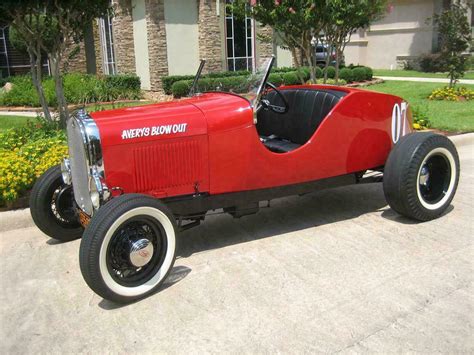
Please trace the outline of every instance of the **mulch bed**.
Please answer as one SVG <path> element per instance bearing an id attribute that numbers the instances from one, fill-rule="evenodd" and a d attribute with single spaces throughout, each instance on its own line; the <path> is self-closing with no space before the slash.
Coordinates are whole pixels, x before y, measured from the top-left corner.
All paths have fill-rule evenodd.
<path id="1" fill-rule="evenodd" d="M 6 205 L 2 206 L 0 206 L 0 212 L 8 211 L 12 210 L 29 208 L 29 204 L 30 192 L 32 191 L 27 191 L 23 196 L 18 199 L 14 201 L 12 201 L 6 202 Z"/>

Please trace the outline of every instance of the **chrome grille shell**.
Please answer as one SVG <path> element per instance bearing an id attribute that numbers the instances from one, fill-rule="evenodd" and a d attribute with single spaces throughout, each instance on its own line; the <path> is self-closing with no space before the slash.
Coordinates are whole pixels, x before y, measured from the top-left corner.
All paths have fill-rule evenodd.
<path id="1" fill-rule="evenodd" d="M 76 203 L 82 210 L 90 216 L 92 216 L 94 209 L 90 196 L 89 185 L 91 177 L 93 173 L 98 174 L 101 179 L 105 178 L 100 140 L 100 134 L 97 126 L 93 119 L 83 110 L 78 110 L 72 114 L 68 122 L 67 126 L 68 144 L 70 160 L 73 190 Z"/>

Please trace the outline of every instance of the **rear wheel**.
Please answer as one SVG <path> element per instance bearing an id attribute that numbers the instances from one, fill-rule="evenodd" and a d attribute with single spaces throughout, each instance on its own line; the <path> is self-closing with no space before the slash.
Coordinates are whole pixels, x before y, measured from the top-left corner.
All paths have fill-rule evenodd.
<path id="1" fill-rule="evenodd" d="M 30 212 L 33 220 L 39 229 L 47 235 L 55 239 L 62 241 L 69 241 L 82 237 L 83 229 L 78 220 L 74 199 L 72 186 L 64 184 L 62 177 L 60 166 L 58 165 L 49 169 L 38 179 L 33 188 L 30 197 Z"/>
<path id="2" fill-rule="evenodd" d="M 84 233 L 80 248 L 80 263 L 81 271 L 85 280 L 92 290 L 102 297 L 115 302 L 125 303 L 139 299 L 157 290 L 166 278 L 174 263 L 176 246 L 175 219 L 167 207 L 159 201 L 147 196 L 136 194 L 130 194 L 114 198 L 99 210 L 93 218 Z"/>
<path id="3" fill-rule="evenodd" d="M 457 188 L 460 170 L 458 154 L 454 145 L 446 136 L 430 133 L 414 133 L 403 137 L 400 141 L 392 150 L 386 164 L 384 174 L 384 191 L 387 201 L 392 209 L 405 216 L 422 221 L 427 221 L 439 217 L 451 203 Z"/>

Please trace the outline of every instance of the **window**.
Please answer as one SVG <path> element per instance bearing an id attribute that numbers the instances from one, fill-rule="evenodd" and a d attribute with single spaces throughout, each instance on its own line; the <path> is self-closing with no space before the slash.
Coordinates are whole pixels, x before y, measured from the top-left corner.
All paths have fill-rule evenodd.
<path id="1" fill-rule="evenodd" d="M 114 47 L 112 27 L 112 19 L 108 16 L 103 18 L 99 19 L 99 23 L 100 39 L 102 49 L 103 67 L 104 74 L 109 75 L 116 74 L 116 68 Z"/>
<path id="2" fill-rule="evenodd" d="M 0 67 L 1 73 L 0 77 L 3 77 L 10 76 L 10 68 L 8 55 L 6 39 L 6 34 L 5 27 L 0 29 Z"/>
<path id="3" fill-rule="evenodd" d="M 29 73 L 31 69 L 29 55 L 20 51 L 13 47 L 9 41 L 9 26 L 0 26 L 0 77 L 5 77 Z M 43 73 L 48 74 L 50 73 L 49 63 L 46 55 L 43 55 L 42 61 Z"/>
<path id="4" fill-rule="evenodd" d="M 254 57 L 254 22 L 251 18 L 247 17 L 244 19 L 239 19 L 235 18 L 230 10 L 226 8 L 226 15 L 225 19 L 226 31 L 227 66 L 229 71 L 246 70 L 253 70 L 255 64 Z M 228 4 L 232 3 L 232 0 L 226 0 L 227 5 Z"/>

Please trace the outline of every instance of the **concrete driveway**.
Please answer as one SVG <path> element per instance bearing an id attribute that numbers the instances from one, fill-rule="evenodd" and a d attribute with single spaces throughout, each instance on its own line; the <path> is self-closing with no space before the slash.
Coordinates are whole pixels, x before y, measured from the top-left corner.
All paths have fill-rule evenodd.
<path id="1" fill-rule="evenodd" d="M 398 216 L 386 206 L 381 184 L 341 188 L 308 195 L 277 200 L 257 215 L 235 220 L 226 215 L 210 217 L 202 226 L 181 234 L 179 258 L 168 282 L 160 292 L 135 304 L 120 307 L 96 296 L 82 280 L 78 263 L 79 241 L 61 244 L 49 239 L 31 224 L 27 211 L 2 213 L 0 241 L 0 316 L 0 353 L 107 353 L 112 352 L 223 353 L 381 352 L 474 353 L 473 227 L 474 215 L 474 134 L 456 139 L 461 157 L 462 171 L 458 193 L 449 212 L 437 221 L 419 224 Z"/>

